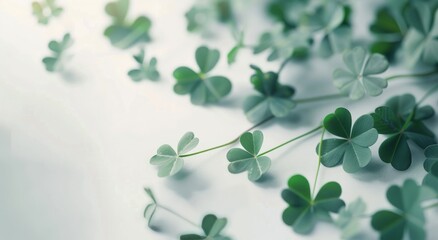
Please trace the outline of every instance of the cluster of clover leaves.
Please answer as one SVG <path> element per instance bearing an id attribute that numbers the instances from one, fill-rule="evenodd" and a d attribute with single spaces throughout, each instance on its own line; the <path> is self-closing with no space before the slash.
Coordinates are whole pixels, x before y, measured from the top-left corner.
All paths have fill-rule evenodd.
<path id="1" fill-rule="evenodd" d="M 243 110 L 248 120 L 256 124 L 230 141 L 217 146 L 193 152 L 200 140 L 191 132 L 186 133 L 175 148 L 167 144 L 160 146 L 149 162 L 158 168 L 158 176 L 167 177 L 177 174 L 184 168 L 184 159 L 240 142 L 241 148 L 231 148 L 226 155 L 229 173 L 236 174 L 246 172 L 249 180 L 255 182 L 260 180 L 273 164 L 267 154 L 290 143 L 321 131 L 321 139 L 316 148 L 318 166 L 312 188 L 307 178 L 299 174 L 291 176 L 281 195 L 287 205 L 282 215 L 283 222 L 299 234 L 311 233 L 319 221 L 328 222 L 341 229 L 341 239 L 355 239 L 362 230 L 361 221 L 371 216 L 371 225 L 379 234 L 381 240 L 426 239 L 425 224 L 425 210 L 438 206 L 438 147 L 435 134 L 427 125 L 427 120 L 434 117 L 435 111 L 430 105 L 422 106 L 423 101 L 438 90 L 438 86 L 433 86 L 418 102 L 412 94 L 399 95 L 391 98 L 373 112 L 359 117 L 353 122 L 349 109 L 339 108 L 325 117 L 320 125 L 272 148 L 261 151 L 264 139 L 262 130 L 252 130 L 269 121 L 290 115 L 298 104 L 347 97 L 354 100 L 381 95 L 389 82 L 395 79 L 414 77 L 424 77 L 437 74 L 438 52 L 438 0 L 389 0 L 382 3 L 370 28 L 374 38 L 372 43 L 360 43 L 363 39 L 354 39 L 351 17 L 354 11 L 347 0 L 270 0 L 266 2 L 266 13 L 274 22 L 270 30 L 261 34 L 257 42 L 246 43 L 244 30 L 239 25 L 240 14 L 246 9 L 236 0 L 200 0 L 186 12 L 187 30 L 205 37 L 214 37 L 219 23 L 229 28 L 235 44 L 226 55 L 228 64 L 236 62 L 239 52 L 248 48 L 255 54 L 266 53 L 268 61 L 281 61 L 279 71 L 263 71 L 261 67 L 250 65 L 254 72 L 250 77 L 250 83 L 256 92 L 244 100 Z M 320 165 L 330 168 L 342 165 L 345 173 L 354 174 L 370 164 L 373 158 L 371 149 L 378 141 L 379 135 L 385 138 L 378 148 L 378 155 L 381 160 L 400 172 L 409 169 L 413 161 L 412 149 L 415 145 L 424 151 L 425 158 L 424 167 L 426 174 L 421 184 L 409 178 L 400 186 L 394 185 L 388 188 L 386 196 L 393 209 L 366 214 L 366 203 L 360 198 L 347 204 L 341 199 L 342 187 L 338 182 L 327 182 L 316 192 L 316 186 Z M 152 40 L 149 33 L 152 23 L 147 16 L 139 16 L 134 19 L 128 18 L 130 0 L 117 0 L 106 4 L 105 11 L 111 19 L 111 23 L 104 31 L 104 35 L 115 48 L 122 49 L 139 47 L 138 53 L 132 57 L 139 66 L 128 71 L 127 75 L 134 81 L 150 80 L 155 81 L 160 79 L 156 57 L 146 58 L 144 45 Z M 220 59 L 220 51 L 201 45 L 195 52 L 196 68 L 183 66 L 175 68 L 173 75 L 176 81 L 172 90 L 178 95 L 190 95 L 191 103 L 197 105 L 209 105 L 217 103 L 232 92 L 232 83 L 228 77 L 211 74 Z M 294 99 L 295 87 L 281 83 L 280 73 L 290 61 L 304 61 L 311 56 L 328 57 L 342 55 L 344 67 L 336 68 L 332 74 L 333 85 L 340 93 L 301 99 Z M 166 211 L 198 228 L 200 232 L 180 235 L 181 240 L 213 239 L 218 240 L 231 240 L 223 232 L 228 220 L 211 214 L 205 215 L 200 225 L 193 222 L 157 201 L 151 189 L 144 188 L 151 201 L 145 208 L 144 215 L 149 227 L 153 228 L 152 219 L 158 210 Z M 48 47 L 54 54 L 43 59 L 46 70 L 51 72 L 63 71 L 65 61 L 72 57 L 67 52 L 74 42 L 67 32 L 60 41 L 50 41 Z M 33 13 L 40 24 L 48 24 L 51 19 L 58 17 L 64 10 L 51 0 L 32 3 Z M 381 76 L 390 66 L 390 62 L 400 62 L 408 65 L 432 69 L 426 72 L 385 77 Z"/>

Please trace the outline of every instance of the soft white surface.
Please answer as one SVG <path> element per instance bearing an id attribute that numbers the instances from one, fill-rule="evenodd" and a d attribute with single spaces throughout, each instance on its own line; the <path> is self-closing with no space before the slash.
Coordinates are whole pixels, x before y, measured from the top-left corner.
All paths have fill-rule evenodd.
<path id="1" fill-rule="evenodd" d="M 174 145 L 186 131 L 193 131 L 200 139 L 198 150 L 228 141 L 252 125 L 245 118 L 240 106 L 244 98 L 253 92 L 248 80 L 251 73 L 248 64 L 257 63 L 265 70 L 277 70 L 279 62 L 265 63 L 266 55 L 254 56 L 247 50 L 242 51 L 235 65 L 228 67 L 223 54 L 234 44 L 228 33 L 222 28 L 217 39 L 207 41 L 186 32 L 184 14 L 193 2 L 186 0 L 133 0 L 130 17 L 143 13 L 153 20 L 152 35 L 155 41 L 147 46 L 146 56 L 157 56 L 162 80 L 156 83 L 149 82 L 133 83 L 125 73 L 136 65 L 131 56 L 136 50 L 124 51 L 113 48 L 102 34 L 110 19 L 103 10 L 106 0 L 70 0 L 58 1 L 66 10 L 59 19 L 55 19 L 47 26 L 38 25 L 31 13 L 29 0 L 0 0 L 0 239 L 11 240 L 102 240 L 139 239 L 156 240 L 176 239 L 180 233 L 199 231 L 163 211 L 157 212 L 154 224 L 161 227 L 161 232 L 154 232 L 148 229 L 141 213 L 148 201 L 142 187 L 150 186 L 161 203 L 169 206 L 193 221 L 200 222 L 205 213 L 213 213 L 230 219 L 225 233 L 239 240 L 290 239 L 337 239 L 339 232 L 331 226 L 319 223 L 312 236 L 299 236 L 281 222 L 281 214 L 286 205 L 279 195 L 290 176 L 299 172 L 313 181 L 316 167 L 315 147 L 319 136 L 313 136 L 270 154 L 273 162 L 267 181 L 255 184 L 248 181 L 245 174 L 232 175 L 227 172 L 226 149 L 187 159 L 185 167 L 189 175 L 180 180 L 173 178 L 161 179 L 156 176 L 156 170 L 147 163 L 160 145 L 166 143 Z M 191 105 L 187 96 L 177 96 L 172 91 L 173 80 L 171 73 L 177 66 L 184 65 L 195 67 L 194 50 L 202 43 L 221 49 L 222 57 L 214 72 L 226 75 L 234 82 L 232 94 L 217 106 L 199 107 Z M 340 100 L 299 106 L 291 117 L 264 125 L 265 141 L 264 150 L 313 128 L 325 114 L 331 112 L 338 106 L 349 106 L 354 118 L 371 111 L 390 96 L 408 92 L 421 96 L 427 86 L 408 84 L 418 80 L 411 79 L 392 83 L 382 96 L 355 103 Z M 339 181 L 343 187 L 342 198 L 349 202 L 360 196 L 368 203 L 367 214 L 389 206 L 385 198 L 386 188 L 392 183 L 401 184 L 408 176 L 420 180 L 425 175 L 420 161 L 416 161 L 408 171 L 400 173 L 381 163 L 375 151 L 373 163 L 362 172 L 352 175 L 343 172 L 341 168 L 322 168 L 318 185 L 333 180 Z M 280 81 L 295 84 L 298 98 L 336 92 L 330 81 L 332 69 L 340 64 L 339 57 L 328 62 L 318 59 L 302 64 L 289 64 Z M 45 71 L 41 59 L 49 53 L 47 43 L 52 39 L 59 39 L 66 32 L 70 32 L 75 41 L 68 75 L 52 74 Z M 255 42 L 255 36 L 271 26 L 262 20 L 260 7 L 247 5 L 245 23 L 248 30 L 248 42 Z M 367 25 L 371 18 L 369 1 L 358 1 L 354 21 L 358 28 L 355 36 L 366 36 Z M 429 210 L 427 216 L 429 237 L 438 226 L 437 210 Z M 363 219 L 364 239 L 374 239 L 377 235 L 370 229 L 368 219 Z M 427 101 L 437 107 L 436 94 Z M 432 129 L 437 133 L 436 117 L 431 123 Z M 416 149 L 416 158 L 422 159 L 422 153 Z"/>

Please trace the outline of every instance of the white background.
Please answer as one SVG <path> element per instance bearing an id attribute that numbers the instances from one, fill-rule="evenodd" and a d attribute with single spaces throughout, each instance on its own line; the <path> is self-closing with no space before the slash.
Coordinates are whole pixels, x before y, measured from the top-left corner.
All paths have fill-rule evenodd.
<path id="1" fill-rule="evenodd" d="M 183 0 L 133 0 L 129 16 L 134 17 L 144 13 L 154 21 L 151 33 L 154 41 L 146 47 L 146 56 L 157 56 L 162 81 L 133 83 L 126 72 L 137 65 L 131 57 L 137 50 L 124 51 L 113 48 L 102 33 L 111 20 L 103 11 L 106 0 L 69 0 L 59 1 L 65 10 L 61 17 L 53 20 L 48 26 L 39 25 L 31 13 L 31 1 L 17 0 L 0 0 L 0 239 L 11 240 L 104 240 L 156 240 L 177 239 L 179 234 L 200 231 L 165 212 L 158 211 L 153 223 L 162 229 L 158 233 L 147 228 L 142 214 L 148 200 L 142 188 L 146 186 L 151 187 L 160 203 L 168 206 L 195 222 L 200 222 L 204 214 L 211 213 L 228 218 L 227 235 L 239 240 L 290 239 L 337 239 L 340 233 L 332 226 L 321 223 L 310 236 L 297 235 L 281 221 L 281 214 L 286 206 L 279 194 L 292 174 L 303 174 L 313 183 L 317 162 L 315 147 L 320 137 L 315 135 L 268 154 L 274 160 L 266 181 L 259 183 L 248 182 L 246 174 L 232 175 L 227 171 L 226 149 L 185 159 L 186 176 L 180 179 L 173 178 L 161 179 L 156 176 L 156 170 L 147 162 L 161 144 L 168 143 L 174 146 L 185 132 L 192 131 L 200 138 L 199 150 L 229 141 L 251 125 L 246 119 L 241 108 L 243 99 L 254 92 L 248 80 L 253 71 L 247 66 L 254 63 L 266 70 L 277 70 L 280 62 L 266 63 L 266 53 L 256 57 L 248 50 L 244 50 L 238 55 L 237 63 L 230 67 L 226 64 L 225 53 L 234 43 L 226 28 L 218 27 L 217 38 L 206 40 L 187 32 L 184 14 L 194 2 Z M 423 79 L 407 79 L 392 82 L 380 97 L 363 99 L 359 102 L 337 100 L 299 106 L 290 117 L 272 122 L 261 127 L 265 135 L 264 149 L 268 149 L 315 127 L 324 116 L 339 106 L 348 106 L 356 119 L 360 114 L 369 113 L 391 96 L 408 92 L 420 97 L 432 83 Z M 372 164 L 355 175 L 344 173 L 341 168 L 321 168 L 318 186 L 333 180 L 339 181 L 343 188 L 342 198 L 348 203 L 361 196 L 368 205 L 367 214 L 390 206 L 385 197 L 386 188 L 392 184 L 400 184 L 409 176 L 420 181 L 424 175 L 421 151 L 414 147 L 416 160 L 408 171 L 398 172 L 379 160 L 375 144 Z M 172 72 L 177 66 L 186 65 L 195 68 L 194 51 L 201 44 L 220 49 L 222 54 L 220 61 L 213 73 L 227 75 L 233 82 L 233 92 L 218 105 L 205 107 L 193 106 L 187 97 L 174 94 Z M 316 58 L 310 62 L 289 64 L 281 76 L 281 82 L 295 85 L 298 99 L 337 92 L 331 83 L 331 71 L 341 64 L 338 56 L 328 61 Z M 65 32 L 71 33 L 75 43 L 70 52 L 74 56 L 66 74 L 47 73 L 40 59 L 50 54 L 46 44 L 53 39 L 60 39 Z M 248 44 L 255 43 L 258 35 L 271 26 L 264 16 L 259 1 L 245 0 L 242 8 Z M 354 8 L 355 37 L 359 39 L 371 36 L 366 32 L 376 1 L 356 1 Z M 437 210 L 428 210 L 426 227 L 430 235 L 438 226 Z M 377 239 L 367 217 L 363 222 L 364 239 Z M 385 75 L 408 72 L 403 68 L 391 68 Z M 435 118 L 427 124 L 437 133 L 438 126 Z M 435 94 L 427 101 L 437 109 L 437 98 Z"/>

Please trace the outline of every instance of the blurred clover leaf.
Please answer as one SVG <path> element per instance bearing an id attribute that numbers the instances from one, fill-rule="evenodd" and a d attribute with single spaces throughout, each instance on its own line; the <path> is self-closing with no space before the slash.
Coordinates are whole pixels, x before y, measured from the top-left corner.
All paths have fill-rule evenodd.
<path id="1" fill-rule="evenodd" d="M 426 234 L 424 229 L 425 221 L 424 211 L 421 206 L 421 202 L 431 197 L 422 187 L 417 185 L 414 180 L 409 179 L 404 182 L 402 187 L 393 185 L 388 189 L 386 194 L 388 201 L 397 209 L 393 210 L 382 210 L 374 213 L 371 220 L 371 224 L 374 229 L 380 233 L 380 240 L 399 240 L 404 239 L 404 235 L 408 234 L 410 239 L 421 240 L 426 239 Z"/>
<path id="2" fill-rule="evenodd" d="M 178 67 L 173 73 L 174 78 L 176 79 L 176 83 L 174 86 L 174 92 L 181 95 L 190 94 L 192 103 L 196 105 L 201 105 L 218 102 L 222 98 L 230 93 L 232 85 L 228 78 L 221 76 L 206 76 L 216 65 L 219 59 L 220 55 L 219 51 L 215 49 L 210 49 L 204 45 L 196 49 L 195 58 L 200 71 L 199 73 L 187 67 Z"/>
<path id="3" fill-rule="evenodd" d="M 173 175 L 179 172 L 182 168 L 184 164 L 184 159 L 180 156 L 186 154 L 197 146 L 199 142 L 199 139 L 195 137 L 192 132 L 186 132 L 180 140 L 178 144 L 177 151 L 174 150 L 170 145 L 166 144 L 159 147 L 157 151 L 157 154 L 153 156 L 150 160 L 150 164 L 158 166 L 158 177 L 165 177 Z"/>
<path id="4" fill-rule="evenodd" d="M 308 32 L 304 31 L 295 31 L 285 32 L 282 25 L 277 25 L 272 28 L 272 31 L 262 34 L 257 45 L 253 49 L 254 54 L 260 53 L 270 48 L 270 53 L 267 59 L 269 61 L 273 61 L 279 59 L 285 59 L 294 57 L 294 54 L 298 55 L 304 52 L 308 49 L 310 45 L 309 40 L 310 37 Z"/>
<path id="5" fill-rule="evenodd" d="M 288 189 L 282 190 L 282 198 L 286 201 L 289 206 L 284 211 L 282 217 L 284 223 L 292 227 L 295 232 L 301 234 L 307 234 L 312 231 L 319 220 L 332 222 L 333 221 L 330 215 L 331 212 L 337 213 L 345 204 L 344 201 L 339 198 L 342 191 L 341 186 L 336 182 L 330 182 L 323 185 L 314 199 L 312 197 L 309 182 L 303 175 L 293 175 L 288 181 Z"/>
<path id="6" fill-rule="evenodd" d="M 396 169 L 402 171 L 410 167 L 412 160 L 411 151 L 408 142 L 409 139 L 422 149 L 436 143 L 435 135 L 422 121 L 434 116 L 434 110 L 431 106 L 418 107 L 414 96 L 410 94 L 403 94 L 405 95 L 396 96 L 388 100 L 384 106 L 379 107 L 371 114 L 374 120 L 374 128 L 381 134 L 385 134 L 390 136 L 379 146 L 379 155 L 382 161 L 389 163 Z"/>
<path id="7" fill-rule="evenodd" d="M 58 42 L 58 41 L 53 40 L 49 42 L 48 46 L 49 48 L 52 52 L 52 56 L 43 58 L 42 61 L 45 66 L 46 70 L 50 72 L 61 71 L 62 71 L 63 67 L 63 63 L 68 59 L 68 57 L 65 52 L 66 52 L 66 50 L 72 46 L 73 42 L 69 33 L 68 33 L 64 35 L 62 40 Z"/>
<path id="8" fill-rule="evenodd" d="M 136 44 L 141 43 L 149 42 L 151 39 L 149 35 L 149 31 L 151 26 L 151 22 L 149 18 L 142 16 L 138 17 L 135 21 L 131 22 L 126 19 L 127 14 L 129 7 L 129 0 L 117 0 L 117 1 L 108 3 L 105 8 L 106 13 L 111 16 L 113 21 L 111 25 L 105 29 L 104 34 L 107 38 L 108 37 L 112 45 L 119 48 L 124 49 L 131 47 Z"/>
<path id="9" fill-rule="evenodd" d="M 233 64 L 235 62 L 237 55 L 240 50 L 240 49 L 244 47 L 244 31 L 238 32 L 233 31 L 233 36 L 236 41 L 236 45 L 228 52 L 227 57 L 227 61 L 229 65 Z"/>
<path id="10" fill-rule="evenodd" d="M 156 68 L 157 62 L 156 58 L 151 58 L 149 62 L 145 61 L 145 53 L 144 49 L 142 49 L 139 54 L 138 54 L 133 57 L 135 61 L 139 64 L 139 68 L 130 70 L 128 74 L 133 81 L 140 81 L 144 79 L 148 79 L 154 81 L 158 80 L 160 76 L 159 73 Z"/>
<path id="11" fill-rule="evenodd" d="M 342 231 L 341 235 L 341 239 L 345 240 L 350 239 L 354 239 L 358 235 L 361 230 L 361 226 L 360 221 L 364 214 L 366 209 L 366 205 L 364 201 L 360 198 L 359 198 L 340 210 L 338 217 L 335 222 L 335 225 L 341 229 Z"/>
<path id="12" fill-rule="evenodd" d="M 403 43 L 403 48 L 405 55 L 405 59 L 410 66 L 414 65 L 420 61 L 421 61 L 427 64 L 434 64 L 438 62 L 438 9 L 431 7 L 427 1 L 413 1 L 407 11 L 406 18 L 411 27 L 407 33 Z M 437 9 L 434 12 L 433 9 Z"/>
<path id="13" fill-rule="evenodd" d="M 151 203 L 147 205 L 144 211 L 144 216 L 147 222 L 149 228 L 150 226 L 151 228 L 151 222 L 154 215 L 156 211 L 158 205 L 155 197 L 151 189 L 149 188 L 145 188 L 144 190 L 151 200 Z"/>
<path id="14" fill-rule="evenodd" d="M 180 236 L 180 240 L 231 240 L 231 238 L 222 235 L 221 233 L 225 227 L 227 223 L 227 219 L 225 218 L 219 218 L 213 214 L 209 214 L 205 216 L 204 217 L 202 221 L 202 229 L 204 233 L 203 235 L 193 234 L 187 234 Z"/>
<path id="15" fill-rule="evenodd" d="M 248 172 L 248 178 L 250 181 L 254 181 L 258 180 L 261 176 L 269 170 L 271 163 L 271 159 L 266 156 L 259 155 L 259 153 L 263 143 L 263 133 L 257 130 L 252 133 L 246 132 L 240 136 L 240 142 L 244 149 L 238 148 L 233 148 L 229 150 L 227 154 L 227 158 L 230 163 L 228 167 L 229 172 L 235 174 L 240 173 L 246 171 Z"/>
<path id="16" fill-rule="evenodd" d="M 424 163 L 424 167 L 428 174 L 424 177 L 423 181 L 423 185 L 429 187 L 435 191 L 437 195 L 438 193 L 438 144 L 433 144 L 435 145 L 431 145 L 425 149 L 424 153 L 426 157 L 426 161 Z"/>
<path id="17" fill-rule="evenodd" d="M 364 115 L 358 118 L 352 128 L 352 120 L 350 112 L 344 108 L 337 108 L 335 112 L 328 115 L 324 118 L 323 124 L 325 129 L 329 132 L 341 138 L 332 138 L 323 140 L 321 148 L 321 163 L 327 167 L 333 167 L 342 164 L 345 171 L 349 173 L 353 173 L 358 171 L 369 164 L 371 160 L 371 150 L 368 148 L 373 145 L 377 140 L 378 134 L 377 130 L 373 128 L 373 118 L 369 115 Z M 317 153 L 319 148 L 319 143 L 317 147 Z"/>
<path id="18" fill-rule="evenodd" d="M 368 56 L 365 49 L 361 47 L 357 47 L 350 50 L 346 50 L 343 55 L 343 60 L 348 70 L 342 69 L 336 69 L 333 73 L 333 77 L 334 85 L 343 93 L 349 96 L 351 99 L 356 100 L 363 98 L 365 93 L 371 96 L 377 96 L 382 93 L 383 89 L 387 87 L 387 80 L 383 78 L 374 76 L 373 75 L 382 73 L 387 70 L 389 63 L 383 55 L 375 53 Z"/>
<path id="19" fill-rule="evenodd" d="M 33 14 L 38 20 L 39 23 L 42 24 L 46 25 L 52 17 L 56 17 L 60 15 L 63 11 L 63 8 L 57 6 L 55 0 L 44 0 L 40 2 L 32 2 L 32 6 Z"/>
<path id="20" fill-rule="evenodd" d="M 273 72 L 264 73 L 258 66 L 251 65 L 251 68 L 255 70 L 256 73 L 251 76 L 251 82 L 255 89 L 257 91 L 263 95 L 250 96 L 245 99 L 243 108 L 246 116 L 251 122 L 259 122 L 271 116 L 279 117 L 283 117 L 290 113 L 292 109 L 297 105 L 291 98 L 295 94 L 295 89 L 286 85 L 281 85 L 278 81 L 278 74 Z"/>
<path id="21" fill-rule="evenodd" d="M 267 9 L 269 15 L 277 21 L 283 24 L 286 30 L 292 30 L 297 28 L 300 24 L 301 20 L 306 13 L 309 5 L 310 0 L 271 0 L 268 5 L 266 9 Z"/>

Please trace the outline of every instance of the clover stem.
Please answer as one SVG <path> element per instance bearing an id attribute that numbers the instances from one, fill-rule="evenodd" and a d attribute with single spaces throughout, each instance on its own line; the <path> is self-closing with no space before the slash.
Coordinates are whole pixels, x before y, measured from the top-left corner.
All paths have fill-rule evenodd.
<path id="1" fill-rule="evenodd" d="M 329 95 L 325 95 L 316 97 L 300 99 L 295 99 L 294 101 L 297 103 L 303 103 L 314 102 L 322 100 L 326 100 L 340 98 L 346 97 L 345 95 L 339 94 L 331 94 Z"/>
<path id="2" fill-rule="evenodd" d="M 434 87 L 427 91 L 425 95 L 418 101 L 417 106 L 418 106 L 425 100 L 433 93 L 438 90 L 438 84 L 434 86 Z"/>
<path id="3" fill-rule="evenodd" d="M 255 128 L 275 118 L 274 116 L 271 116 L 256 124 L 245 131 L 243 133 L 239 134 L 239 136 L 228 142 L 217 146 L 206 149 L 196 152 L 188 154 L 180 155 L 180 157 L 187 157 L 196 155 L 200 154 L 217 149 L 228 146 L 232 144 L 233 144 L 239 140 L 241 135 L 246 132 L 250 131 Z"/>
<path id="4" fill-rule="evenodd" d="M 386 78 L 387 81 L 391 81 L 391 80 L 403 78 L 418 77 L 423 77 L 432 76 L 430 75 L 438 74 L 438 70 L 434 70 L 432 71 L 421 73 L 407 74 L 403 74 L 391 76 Z"/>
<path id="5" fill-rule="evenodd" d="M 321 126 L 319 126 L 303 134 L 289 140 L 279 145 L 264 152 L 258 155 L 258 156 L 262 156 L 267 154 L 271 152 L 288 144 L 294 141 L 309 135 L 317 131 L 323 127 Z"/>
<path id="6" fill-rule="evenodd" d="M 157 208 L 158 207 L 168 212 L 177 217 L 190 224 L 191 225 L 196 226 L 194 227 L 199 228 L 201 227 L 197 224 L 186 218 L 180 214 L 165 206 L 157 204 Z"/>
<path id="7" fill-rule="evenodd" d="M 314 198 L 315 190 L 319 173 L 321 162 L 321 160 L 322 144 L 325 131 L 325 128 L 323 127 L 322 126 L 323 130 L 321 135 L 320 142 L 318 148 L 318 162 L 317 169 L 315 177 L 313 186 L 311 196 L 312 194 L 312 199 Z"/>
<path id="8" fill-rule="evenodd" d="M 424 210 L 433 208 L 438 207 L 438 202 L 435 203 L 424 207 L 423 208 Z"/>
<path id="9" fill-rule="evenodd" d="M 277 73 L 279 75 L 284 68 L 291 59 L 292 58 L 286 58 L 281 64 Z"/>

